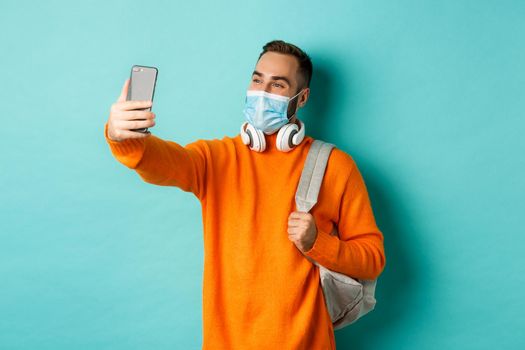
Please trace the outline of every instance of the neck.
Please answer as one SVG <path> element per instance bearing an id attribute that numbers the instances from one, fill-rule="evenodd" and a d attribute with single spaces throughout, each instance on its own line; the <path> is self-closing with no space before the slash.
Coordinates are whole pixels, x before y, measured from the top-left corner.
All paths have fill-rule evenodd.
<path id="1" fill-rule="evenodd" d="M 290 118 L 289 122 L 292 123 L 297 124 L 295 125 L 300 126 L 299 122 L 298 121 L 297 115 L 295 113 L 292 118 Z"/>

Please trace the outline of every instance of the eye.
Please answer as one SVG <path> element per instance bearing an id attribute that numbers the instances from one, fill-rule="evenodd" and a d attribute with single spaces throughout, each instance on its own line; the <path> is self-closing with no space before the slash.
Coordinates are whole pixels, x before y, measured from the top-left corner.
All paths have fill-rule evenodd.
<path id="1" fill-rule="evenodd" d="M 278 83 L 276 83 L 272 84 L 276 87 L 283 88 L 285 87 L 283 85 Z"/>
<path id="2" fill-rule="evenodd" d="M 261 82 L 260 79 L 256 78 L 253 78 L 252 81 L 256 83 L 260 83 Z"/>

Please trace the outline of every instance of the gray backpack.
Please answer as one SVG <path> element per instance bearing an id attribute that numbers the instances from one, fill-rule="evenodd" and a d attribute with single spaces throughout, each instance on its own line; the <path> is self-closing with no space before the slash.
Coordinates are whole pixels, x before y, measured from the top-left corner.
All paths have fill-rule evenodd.
<path id="1" fill-rule="evenodd" d="M 330 315 L 334 329 L 340 329 L 351 324 L 370 311 L 374 309 L 376 302 L 375 295 L 376 280 L 370 280 L 354 279 L 348 276 L 338 272 L 332 271 L 320 265 L 305 255 L 306 258 L 320 268 L 320 279 L 327 308 Z M 316 203 L 323 178 L 327 162 L 331 151 L 335 145 L 318 140 L 314 140 L 309 150 L 298 186 L 295 199 L 297 210 L 304 212 L 309 212 Z M 338 235 L 337 230 L 331 234 Z"/>

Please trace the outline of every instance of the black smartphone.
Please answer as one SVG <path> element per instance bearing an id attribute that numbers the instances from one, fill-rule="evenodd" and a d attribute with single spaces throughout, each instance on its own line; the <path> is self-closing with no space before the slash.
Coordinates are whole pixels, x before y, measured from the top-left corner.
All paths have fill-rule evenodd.
<path id="1" fill-rule="evenodd" d="M 137 65 L 133 65 L 131 69 L 127 100 L 149 100 L 153 101 L 154 94 L 158 71 L 156 67 Z M 133 131 L 144 133 L 149 133 L 148 128 L 143 128 L 139 129 L 130 129 Z M 138 110 L 151 111 L 152 105 L 151 107 L 140 109 Z M 146 119 L 138 119 L 142 121 Z"/>

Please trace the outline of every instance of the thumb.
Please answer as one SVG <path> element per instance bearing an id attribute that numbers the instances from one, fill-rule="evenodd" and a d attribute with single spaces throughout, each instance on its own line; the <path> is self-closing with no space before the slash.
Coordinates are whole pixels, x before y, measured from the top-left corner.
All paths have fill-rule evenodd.
<path id="1" fill-rule="evenodd" d="M 120 96 L 119 96 L 117 101 L 120 102 L 126 101 L 128 92 L 129 85 L 130 79 L 129 77 L 125 82 L 122 88 Z"/>

